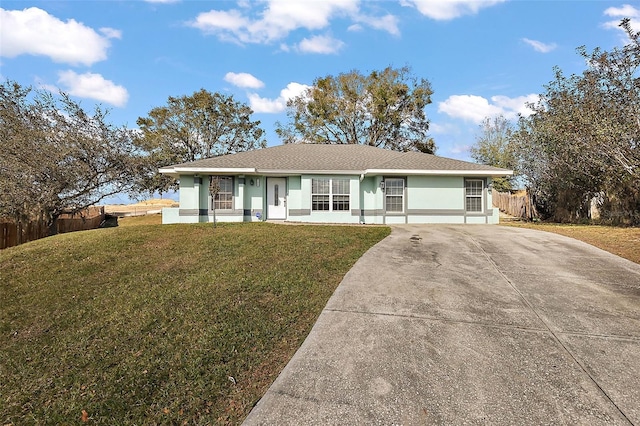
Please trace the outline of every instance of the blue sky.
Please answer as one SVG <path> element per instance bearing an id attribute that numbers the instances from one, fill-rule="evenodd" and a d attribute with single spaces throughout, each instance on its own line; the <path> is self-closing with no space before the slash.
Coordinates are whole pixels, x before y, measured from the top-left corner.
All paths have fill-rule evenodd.
<path id="1" fill-rule="evenodd" d="M 177 1 L 78 1 L 3 1 L 0 5 L 0 78 L 70 94 L 89 110 L 98 102 L 111 110 L 109 119 L 115 124 L 136 128 L 136 120 L 157 106 L 165 105 L 169 96 L 189 95 L 202 88 L 227 94 L 250 105 L 266 130 L 268 145 L 280 145 L 273 123 L 287 120 L 284 110 L 287 98 L 298 94 L 317 77 L 357 70 L 363 73 L 393 67 L 411 66 L 414 75 L 430 80 L 433 90 L 432 103 L 426 109 L 438 155 L 467 160 L 483 117 L 501 114 L 514 119 L 517 113 L 528 113 L 524 102 L 533 101 L 553 77 L 553 66 L 558 66 L 568 74 L 581 72 L 585 64 L 574 50 L 579 46 L 609 48 L 624 44 L 624 35 L 617 26 L 623 17 L 631 17 L 634 28 L 640 31 L 640 1 L 413 0 L 379 1 L 354 0 Z"/>

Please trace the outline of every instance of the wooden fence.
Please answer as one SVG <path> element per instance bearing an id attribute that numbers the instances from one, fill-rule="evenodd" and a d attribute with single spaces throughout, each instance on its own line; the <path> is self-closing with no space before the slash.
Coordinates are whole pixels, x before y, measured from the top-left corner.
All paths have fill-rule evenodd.
<path id="1" fill-rule="evenodd" d="M 522 190 L 515 193 L 503 193 L 494 191 L 492 195 L 493 205 L 506 214 L 516 217 L 528 220 L 532 220 L 538 216 L 530 195 L 527 191 Z"/>
<path id="2" fill-rule="evenodd" d="M 0 249 L 3 249 L 49 236 L 49 229 L 45 221 L 40 220 L 24 223 L 20 222 L 0 222 Z M 57 233 L 63 233 L 84 230 L 94 229 L 98 228 L 105 219 L 104 207 L 90 207 L 82 211 L 74 214 L 64 214 L 59 217 L 57 221 Z"/>

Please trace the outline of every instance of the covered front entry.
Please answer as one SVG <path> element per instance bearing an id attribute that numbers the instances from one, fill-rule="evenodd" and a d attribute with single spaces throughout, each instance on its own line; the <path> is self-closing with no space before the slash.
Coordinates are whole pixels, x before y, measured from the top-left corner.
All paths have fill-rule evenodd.
<path id="1" fill-rule="evenodd" d="M 282 220 L 286 219 L 286 178 L 267 178 L 267 219 L 272 220 Z"/>

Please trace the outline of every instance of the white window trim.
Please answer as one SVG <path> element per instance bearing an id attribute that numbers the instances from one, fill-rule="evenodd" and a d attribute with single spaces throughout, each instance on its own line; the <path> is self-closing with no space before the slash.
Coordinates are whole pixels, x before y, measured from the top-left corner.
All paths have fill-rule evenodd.
<path id="1" fill-rule="evenodd" d="M 350 212 L 351 204 L 351 184 L 350 179 L 346 178 L 323 178 L 318 177 L 316 178 L 311 178 L 311 212 L 337 212 L 339 213 Z M 329 210 L 314 210 L 313 207 L 313 195 L 329 195 Z M 322 194 L 313 192 L 313 180 L 329 180 L 329 194 Z M 333 205 L 334 207 L 334 195 L 345 196 L 349 197 L 349 208 L 345 210 L 334 210 Z M 343 180 L 347 182 L 349 189 L 347 193 L 333 193 L 333 180 Z"/>
<path id="2" fill-rule="evenodd" d="M 216 203 L 215 197 L 210 195 L 209 197 L 211 200 L 211 210 L 215 209 L 217 211 L 230 211 L 234 210 L 234 206 L 235 198 L 234 194 L 235 190 L 235 180 L 233 176 L 211 176 L 210 179 L 213 179 L 214 177 L 221 178 L 227 178 L 231 180 L 231 192 L 230 190 L 231 198 L 231 208 L 227 209 L 215 208 L 215 201 Z M 218 196 L 219 194 L 215 195 Z"/>
<path id="3" fill-rule="evenodd" d="M 485 189 L 485 181 L 482 179 L 465 179 L 464 182 L 465 197 L 464 200 L 465 212 L 469 214 L 485 214 L 485 195 L 484 197 Z M 467 195 L 467 182 L 481 182 L 481 188 L 480 195 Z M 467 207 L 467 200 L 470 198 L 480 198 L 480 210 L 476 211 L 468 210 Z"/>
<path id="4" fill-rule="evenodd" d="M 402 177 L 388 177 L 383 180 L 384 184 L 384 188 L 383 192 L 384 200 L 383 199 L 384 206 L 384 210 L 386 214 L 405 214 L 406 178 Z M 387 181 L 398 180 L 402 181 L 402 194 L 400 195 L 402 200 L 401 204 L 402 210 L 400 211 L 387 211 L 387 197 L 392 196 L 396 197 L 399 195 L 388 195 L 386 191 L 387 191 Z"/>

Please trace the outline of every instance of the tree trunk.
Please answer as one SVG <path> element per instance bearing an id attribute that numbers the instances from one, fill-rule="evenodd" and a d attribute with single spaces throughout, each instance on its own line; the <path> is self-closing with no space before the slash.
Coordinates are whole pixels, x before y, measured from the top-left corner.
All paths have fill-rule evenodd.
<path id="1" fill-rule="evenodd" d="M 48 236 L 50 236 L 57 235 L 58 231 L 58 215 L 54 215 L 50 220 L 48 223 Z"/>

